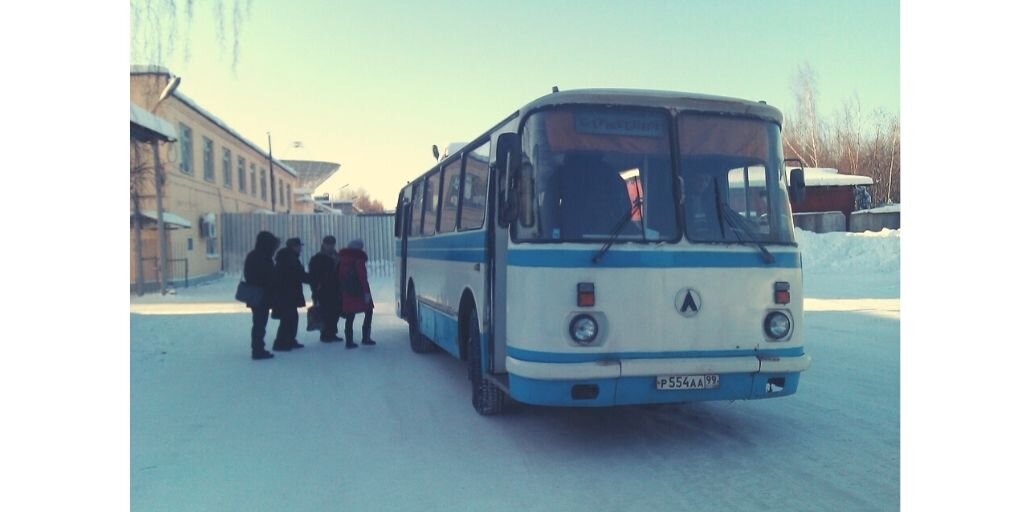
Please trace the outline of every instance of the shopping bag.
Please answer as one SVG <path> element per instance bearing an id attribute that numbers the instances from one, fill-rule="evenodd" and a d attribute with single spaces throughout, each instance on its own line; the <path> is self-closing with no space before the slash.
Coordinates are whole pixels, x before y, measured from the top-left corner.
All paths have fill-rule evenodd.
<path id="1" fill-rule="evenodd" d="M 244 281 L 240 281 L 236 290 L 235 298 L 237 301 L 245 303 L 249 307 L 254 307 L 262 304 L 263 298 L 263 288 L 249 284 Z"/>

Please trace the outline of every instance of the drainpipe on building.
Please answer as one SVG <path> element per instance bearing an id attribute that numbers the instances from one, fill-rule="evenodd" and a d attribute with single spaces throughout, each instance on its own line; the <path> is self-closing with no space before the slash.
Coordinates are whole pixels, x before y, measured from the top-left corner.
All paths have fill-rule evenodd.
<path id="1" fill-rule="evenodd" d="M 139 297 L 144 296 L 144 288 L 145 282 L 143 264 L 141 227 L 142 219 L 140 201 L 138 193 L 134 193 L 132 198 L 134 219 L 134 235 L 136 246 L 135 257 L 136 255 L 136 270 L 135 274 L 136 286 L 136 292 Z"/>

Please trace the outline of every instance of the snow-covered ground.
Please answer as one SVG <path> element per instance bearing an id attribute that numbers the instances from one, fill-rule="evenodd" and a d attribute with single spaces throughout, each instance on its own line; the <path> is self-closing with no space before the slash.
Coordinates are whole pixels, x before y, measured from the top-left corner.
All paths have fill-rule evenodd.
<path id="1" fill-rule="evenodd" d="M 374 279 L 376 347 L 347 350 L 339 344 L 319 344 L 314 333 L 299 332 L 306 348 L 257 363 L 248 359 L 249 314 L 232 301 L 235 279 L 177 291 L 176 295 L 131 299 L 131 498 L 133 510 L 373 510 L 609 510 L 669 511 L 798 510 L 898 510 L 900 485 L 899 462 L 899 230 L 872 234 L 797 234 L 804 253 L 807 323 L 806 346 L 814 361 L 794 396 L 768 400 L 609 409 L 515 407 L 502 417 L 480 417 L 472 410 L 465 365 L 443 354 L 417 355 L 408 350 L 406 325 L 393 316 L 391 278 Z M 268 340 L 278 322 L 270 321 Z"/>

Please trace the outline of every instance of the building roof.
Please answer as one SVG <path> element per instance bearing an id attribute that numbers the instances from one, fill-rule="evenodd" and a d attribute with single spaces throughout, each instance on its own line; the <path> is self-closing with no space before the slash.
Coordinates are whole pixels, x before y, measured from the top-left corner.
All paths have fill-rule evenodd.
<path id="1" fill-rule="evenodd" d="M 825 186 L 840 186 L 869 185 L 873 185 L 873 179 L 869 177 L 849 174 L 840 174 L 838 170 L 833 168 L 824 168 L 804 167 L 804 178 L 806 187 Z M 794 169 L 794 167 L 787 167 L 787 176 Z"/>
<path id="2" fill-rule="evenodd" d="M 172 229 L 176 227 L 189 228 L 192 226 L 190 221 L 176 214 L 164 211 L 162 217 L 166 227 Z M 155 210 L 140 210 L 140 214 L 143 218 L 143 224 L 151 223 L 155 224 L 158 217 Z M 130 216 L 134 222 L 135 216 L 133 211 Z"/>
<path id="3" fill-rule="evenodd" d="M 168 141 L 175 141 L 177 138 L 177 133 L 173 125 L 169 122 L 130 102 L 130 123 L 138 125 L 164 137 Z"/>
<path id="4" fill-rule="evenodd" d="M 874 181 L 869 177 L 856 175 L 840 174 L 836 168 L 822 168 L 804 167 L 804 178 L 806 187 L 839 186 L 872 185 Z M 764 173 L 751 172 L 749 178 L 749 184 L 757 186 L 764 186 Z M 729 176 L 730 187 L 742 187 L 744 183 L 744 178 L 742 174 L 736 173 Z M 787 184 L 789 175 L 795 167 L 787 167 Z"/>
<path id="5" fill-rule="evenodd" d="M 202 107 L 196 102 L 180 91 L 180 87 L 171 94 L 177 99 L 225 131 L 261 155 L 269 159 L 269 154 L 261 148 L 232 128 L 225 122 Z M 132 65 L 130 74 L 158 74 L 171 76 L 172 74 L 169 69 L 161 66 L 149 65 Z M 273 163 L 294 176 L 299 177 L 294 169 L 275 158 Z"/>
<path id="6" fill-rule="evenodd" d="M 332 162 L 309 160 L 284 160 L 282 161 L 296 171 L 299 178 L 299 187 L 305 189 L 314 190 L 339 170 L 340 164 Z"/>

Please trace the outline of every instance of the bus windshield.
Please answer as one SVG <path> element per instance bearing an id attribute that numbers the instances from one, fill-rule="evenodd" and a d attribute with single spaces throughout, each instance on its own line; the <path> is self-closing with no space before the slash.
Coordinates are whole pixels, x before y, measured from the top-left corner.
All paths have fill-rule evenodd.
<path id="1" fill-rule="evenodd" d="M 515 240 L 603 242 L 615 236 L 617 241 L 654 242 L 679 239 L 681 235 L 674 199 L 669 128 L 670 119 L 667 112 L 651 110 L 576 107 L 538 112 L 530 116 L 524 128 L 521 206 L 513 236 Z"/>
<path id="2" fill-rule="evenodd" d="M 699 114 L 682 114 L 678 120 L 679 158 L 683 189 L 684 222 L 687 237 L 694 242 L 729 242 L 794 243 L 792 216 L 783 169 L 779 126 L 773 123 L 751 119 Z"/>

